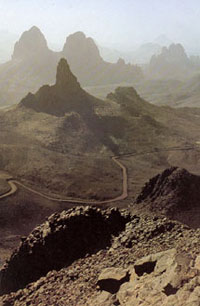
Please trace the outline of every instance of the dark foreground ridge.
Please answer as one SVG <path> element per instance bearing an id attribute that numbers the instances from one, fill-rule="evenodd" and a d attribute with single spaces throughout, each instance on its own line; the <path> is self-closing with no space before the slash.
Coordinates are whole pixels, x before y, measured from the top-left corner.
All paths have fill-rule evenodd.
<path id="1" fill-rule="evenodd" d="M 116 235 L 125 228 L 125 224 L 129 221 L 129 216 L 123 216 L 117 209 L 113 209 L 105 211 L 96 208 L 88 207 L 78 207 L 68 211 L 64 211 L 60 214 L 54 214 L 48 218 L 46 222 L 40 226 L 36 227 L 32 233 L 22 242 L 18 250 L 14 252 L 9 261 L 1 271 L 0 275 L 1 283 L 0 294 L 8 293 L 24 287 L 29 283 L 35 281 L 48 272 L 52 270 L 58 270 L 71 264 L 77 259 L 84 257 L 87 254 L 92 254 L 111 245 L 111 239 L 112 235 Z"/>
<path id="2" fill-rule="evenodd" d="M 172 218 L 182 222 L 192 227 L 197 228 L 200 226 L 200 193 L 199 189 L 200 183 L 200 177 L 196 175 L 190 173 L 186 170 L 181 168 L 176 167 L 172 167 L 165 170 L 161 173 L 150 179 L 145 185 L 137 199 L 137 203 L 139 204 L 143 202 L 153 211 L 157 213 L 161 212 Z"/>
<path id="3" fill-rule="evenodd" d="M 55 219 L 53 223 L 48 219 L 49 224 L 56 226 L 52 234 L 48 234 L 49 226 L 44 224 L 35 230 L 22 245 L 20 253 L 14 255 L 18 260 L 16 260 L 19 277 L 27 271 L 30 275 L 34 273 L 39 261 L 41 267 L 55 255 L 58 263 L 59 246 L 56 239 L 62 239 L 61 250 L 65 244 L 68 248 L 64 255 L 67 259 L 70 252 L 75 254 L 82 248 L 81 244 L 89 248 L 86 256 L 80 258 L 59 270 L 52 270 L 35 282 L 28 284 L 25 288 L 0 297 L 0 305 L 5 306 L 43 305 L 48 306 L 62 305 L 77 306 L 107 306 L 120 305 L 124 306 L 139 305 L 147 306 L 152 305 L 157 306 L 164 305 L 169 306 L 173 305 L 180 306 L 199 306 L 200 270 L 200 248 L 199 244 L 200 230 L 193 230 L 176 221 L 172 221 L 166 218 L 130 214 L 130 218 L 121 216 L 117 210 L 106 211 L 102 213 L 92 208 L 78 208 L 69 212 L 72 219 L 68 224 L 65 219 L 66 211 L 59 215 L 53 215 Z M 12 271 L 5 270 L 4 279 L 4 285 L 6 277 L 10 277 L 7 281 L 10 286 L 16 278 L 16 273 L 10 274 L 16 269 L 12 256 Z M 108 241 L 109 246 L 93 253 L 94 248 L 100 246 L 104 247 Z M 85 213 L 84 219 L 88 218 L 91 222 L 84 223 L 79 214 Z M 31 268 L 28 265 L 35 255 L 35 267 Z M 111 233 L 116 233 L 119 228 L 126 228 L 118 233 L 110 240 Z M 71 232 L 71 224 L 76 220 L 76 224 L 73 228 L 74 232 Z M 68 232 L 71 237 L 67 235 L 63 238 L 62 233 Z M 54 250 L 49 250 L 47 246 L 52 244 Z M 123 214 L 129 216 L 128 210 L 124 210 Z M 58 219 L 63 220 L 61 224 Z M 47 252 L 44 258 L 45 251 Z"/>

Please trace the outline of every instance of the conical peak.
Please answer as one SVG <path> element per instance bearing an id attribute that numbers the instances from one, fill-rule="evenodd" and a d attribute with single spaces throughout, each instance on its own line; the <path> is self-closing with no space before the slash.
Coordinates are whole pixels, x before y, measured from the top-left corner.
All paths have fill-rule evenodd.
<path id="1" fill-rule="evenodd" d="M 29 30 L 29 32 L 39 33 L 42 34 L 40 30 L 37 26 L 32 26 Z"/>
<path id="2" fill-rule="evenodd" d="M 75 88 L 80 88 L 80 84 L 78 83 L 77 79 L 73 74 L 71 71 L 66 59 L 62 58 L 61 58 L 58 64 L 56 78 L 56 87 L 58 87 L 65 90 L 70 88 L 71 90 Z"/>
<path id="3" fill-rule="evenodd" d="M 13 58 L 24 58 L 31 57 L 34 55 L 38 55 L 38 54 L 46 52 L 48 49 L 47 42 L 44 36 L 40 30 L 40 29 L 35 26 L 34 26 L 29 29 L 29 30 L 24 32 L 21 36 L 19 40 L 15 45 L 13 54 Z"/>
<path id="4" fill-rule="evenodd" d="M 102 60 L 97 46 L 92 38 L 88 37 L 82 32 L 79 31 L 72 34 L 67 37 L 66 42 L 63 48 L 63 53 L 68 59 L 71 65 L 72 62 L 74 66 L 79 66 L 79 62 L 82 65 L 84 65 L 84 62 L 88 62 L 96 64 L 98 62 Z"/>
<path id="5" fill-rule="evenodd" d="M 58 116 L 62 116 L 67 112 L 76 111 L 74 112 L 82 113 L 86 110 L 87 111 L 91 111 L 91 107 L 90 98 L 88 94 L 81 88 L 76 78 L 72 73 L 66 59 L 61 58 L 58 64 L 57 70 L 56 81 L 55 85 L 50 86 L 46 85 L 42 86 L 37 92 L 36 94 L 29 94 L 21 101 L 20 105 L 28 107 L 40 112 L 44 112 Z"/>
<path id="6" fill-rule="evenodd" d="M 80 31 L 78 31 L 74 33 L 68 36 L 70 37 L 67 38 L 71 38 L 76 39 L 74 38 L 79 39 L 86 39 L 86 35 L 82 32 Z"/>

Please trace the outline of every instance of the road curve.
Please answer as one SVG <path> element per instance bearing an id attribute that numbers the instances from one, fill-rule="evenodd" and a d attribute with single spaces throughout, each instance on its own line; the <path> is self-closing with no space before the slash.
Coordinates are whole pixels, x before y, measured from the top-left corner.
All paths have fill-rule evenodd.
<path id="1" fill-rule="evenodd" d="M 69 197 L 64 199 L 60 198 L 55 198 L 48 195 L 35 190 L 30 187 L 29 187 L 17 180 L 11 179 L 7 179 L 7 181 L 10 186 L 10 190 L 4 194 L 0 195 L 0 199 L 5 198 L 13 194 L 17 191 L 17 185 L 22 187 L 27 190 L 42 197 L 52 201 L 61 202 L 75 203 L 86 204 L 103 204 L 110 203 L 123 200 L 127 198 L 128 196 L 128 178 L 127 169 L 119 160 L 119 158 L 132 156 L 143 155 L 149 153 L 155 153 L 163 151 L 179 151 L 194 150 L 196 146 L 188 146 L 183 148 L 179 147 L 163 148 L 163 149 L 146 152 L 138 153 L 128 153 L 117 156 L 115 156 L 111 157 L 112 161 L 118 165 L 121 168 L 122 172 L 122 191 L 121 195 L 111 199 L 100 201 L 86 200 L 78 198 L 69 198 Z"/>
<path id="2" fill-rule="evenodd" d="M 114 156 L 110 158 L 121 168 L 122 172 L 122 193 L 120 196 L 110 199 L 101 201 L 85 200 L 77 198 L 64 198 L 66 199 L 59 198 L 55 198 L 35 190 L 18 181 L 19 180 L 9 179 L 7 181 L 11 188 L 8 192 L 0 196 L 0 199 L 7 197 L 13 194 L 17 191 L 17 185 L 22 187 L 27 190 L 42 197 L 52 201 L 61 202 L 75 203 L 86 204 L 101 204 L 112 203 L 112 202 L 124 200 L 128 195 L 128 183 L 127 170 L 125 166 L 118 160 L 119 156 Z"/>
<path id="3" fill-rule="evenodd" d="M 7 197 L 13 194 L 17 191 L 17 187 L 14 181 L 10 180 L 7 180 L 8 183 L 10 187 L 10 190 L 7 192 L 1 195 L 0 194 L 0 199 Z"/>

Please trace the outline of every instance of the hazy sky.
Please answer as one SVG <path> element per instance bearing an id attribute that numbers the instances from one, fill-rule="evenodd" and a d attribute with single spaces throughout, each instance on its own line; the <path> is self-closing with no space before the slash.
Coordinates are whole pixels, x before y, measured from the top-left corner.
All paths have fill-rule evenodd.
<path id="1" fill-rule="evenodd" d="M 35 25 L 39 27 L 44 34 L 48 41 L 63 45 L 67 35 L 79 30 L 85 32 L 87 36 L 91 36 L 100 43 L 105 45 L 114 44 L 128 48 L 137 43 L 151 41 L 161 34 L 165 34 L 172 40 L 176 42 L 181 42 L 190 45 L 194 48 L 200 46 L 200 6 L 200 0 L 53 0 L 0 0 L 0 30 L 7 30 L 12 33 L 19 35 L 24 31 Z"/>

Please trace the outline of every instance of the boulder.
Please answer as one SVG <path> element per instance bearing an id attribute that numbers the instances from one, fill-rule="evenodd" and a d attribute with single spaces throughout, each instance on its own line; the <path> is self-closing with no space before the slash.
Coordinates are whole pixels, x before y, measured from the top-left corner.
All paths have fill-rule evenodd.
<path id="1" fill-rule="evenodd" d="M 97 284 L 99 286 L 100 290 L 104 290 L 113 294 L 117 292 L 122 284 L 125 282 L 127 282 L 129 279 L 129 274 L 128 270 L 123 270 L 125 269 L 110 267 L 112 268 L 107 268 L 104 270 L 102 272 L 99 276 Z"/>
<path id="2" fill-rule="evenodd" d="M 167 251 L 149 255 L 136 261 L 129 281 L 121 286 L 117 294 L 117 298 L 119 301 L 120 305 L 129 306 L 133 305 L 136 306 L 142 305 L 143 306 L 151 305 L 158 306 L 162 305 L 168 306 L 175 305 L 177 306 L 200 305 L 200 304 L 194 304 L 198 301 L 200 278 L 198 275 L 197 270 L 191 267 L 191 259 L 189 254 L 178 254 L 175 248 Z"/>

